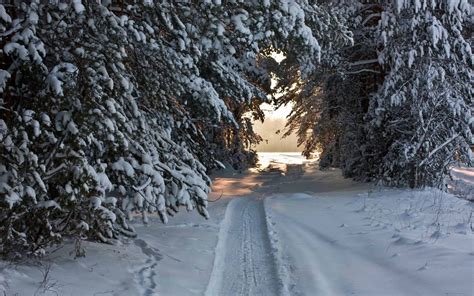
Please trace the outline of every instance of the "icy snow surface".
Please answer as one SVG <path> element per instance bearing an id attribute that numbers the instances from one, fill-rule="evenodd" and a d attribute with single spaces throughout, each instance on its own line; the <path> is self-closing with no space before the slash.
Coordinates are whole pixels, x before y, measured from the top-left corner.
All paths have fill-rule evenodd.
<path id="1" fill-rule="evenodd" d="M 134 224 L 139 236 L 115 245 L 108 245 L 86 242 L 87 257 L 75 259 L 68 253 L 73 250 L 73 242 L 48 255 L 42 263 L 30 263 L 10 264 L 0 261 L 0 294 L 5 289 L 5 295 L 102 295 L 362 295 L 474 295 L 474 268 L 473 203 L 433 190 L 420 191 L 384 189 L 343 179 L 338 170 L 318 171 L 314 162 L 303 160 L 298 154 L 261 154 L 262 164 L 259 169 L 239 174 L 228 170 L 214 177 L 214 190 L 208 200 L 222 199 L 209 204 L 210 220 L 205 220 L 196 213 L 181 212 L 165 226 L 152 217 L 149 224 L 142 224 L 138 218 Z M 462 168 L 457 177 L 464 178 L 471 173 Z M 49 265 L 50 271 L 44 282 L 44 275 Z"/>

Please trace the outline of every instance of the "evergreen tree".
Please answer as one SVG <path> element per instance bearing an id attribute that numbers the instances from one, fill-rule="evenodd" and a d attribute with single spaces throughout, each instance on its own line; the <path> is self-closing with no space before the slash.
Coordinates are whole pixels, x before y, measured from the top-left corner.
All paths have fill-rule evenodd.
<path id="1" fill-rule="evenodd" d="M 13 0 L 7 5 L 0 5 L 1 62 L 0 87 L 0 252 L 4 254 L 19 253 L 42 254 L 47 246 L 61 241 L 64 236 L 76 237 L 78 243 L 85 238 L 108 242 L 122 234 L 135 235 L 129 220 L 138 212 L 146 219 L 147 212 L 157 212 L 164 222 L 182 205 L 207 217 L 207 194 L 210 190 L 209 170 L 225 162 L 252 161 L 244 149 L 259 138 L 251 129 L 247 113 L 252 111 L 254 117 L 263 118 L 257 103 L 264 100 L 270 81 L 268 72 L 261 62 L 261 55 L 276 47 L 288 46 L 290 42 L 300 49 L 301 62 L 318 59 L 320 47 L 307 24 L 305 13 L 313 11 L 318 6 L 302 1 L 257 2 L 211 1 L 190 2 L 176 1 L 67 1 Z"/>
<path id="2" fill-rule="evenodd" d="M 294 103 L 293 113 L 288 117 L 287 134 L 296 131 L 299 137 L 299 143 L 305 146 L 304 154 L 308 155 L 317 148 L 322 151 L 320 166 L 340 166 L 345 176 L 363 180 L 382 180 L 385 185 L 418 187 L 425 186 L 442 187 L 451 167 L 454 163 L 472 164 L 472 155 L 468 145 L 473 144 L 473 92 L 472 88 L 473 56 L 468 38 L 472 38 L 472 5 L 467 1 L 408 1 L 328 1 L 337 7 L 333 12 L 341 14 L 353 34 L 353 44 L 333 47 L 324 53 L 330 54 L 328 59 L 323 58 L 319 68 L 305 79 L 298 75 L 298 69 L 292 66 L 291 56 L 273 71 L 281 77 L 279 91 L 286 91 L 285 95 L 277 100 L 277 104 Z"/>
<path id="3" fill-rule="evenodd" d="M 381 163 L 376 174 L 388 185 L 417 187 L 422 186 L 443 187 L 445 178 L 449 173 L 450 168 L 455 162 L 468 163 L 473 160 L 469 147 L 472 141 L 473 116 L 472 112 L 474 91 L 472 87 L 474 58 L 468 38 L 467 23 L 472 23 L 473 6 L 466 0 L 444 0 L 432 1 L 410 0 L 399 0 L 387 5 L 382 15 L 378 31 L 380 50 L 378 58 L 386 73 L 383 84 L 371 102 L 369 130 L 371 138 L 368 140 L 386 144 L 378 146 L 377 157 Z"/>
<path id="4" fill-rule="evenodd" d="M 329 49 L 323 53 L 323 57 L 318 69 L 305 79 L 297 75 L 299 70 L 292 67 L 291 57 L 282 63 L 280 72 L 277 73 L 281 77 L 279 90 L 286 94 L 277 100 L 278 104 L 293 104 L 293 110 L 288 119 L 286 135 L 296 131 L 300 144 L 305 146 L 303 154 L 309 157 L 313 151 L 317 150 L 321 151 L 321 159 L 319 163 L 322 168 L 330 166 L 341 168 L 345 176 L 367 180 L 367 169 L 363 163 L 366 159 L 362 156 L 368 153 L 369 144 L 365 136 L 366 124 L 364 118 L 368 108 L 369 95 L 377 89 L 380 72 L 378 66 L 374 36 L 380 10 L 380 6 L 366 1 L 328 1 L 333 8 L 330 12 L 348 27 L 344 30 L 335 28 L 331 30 L 334 35 L 327 42 L 324 47 Z"/>

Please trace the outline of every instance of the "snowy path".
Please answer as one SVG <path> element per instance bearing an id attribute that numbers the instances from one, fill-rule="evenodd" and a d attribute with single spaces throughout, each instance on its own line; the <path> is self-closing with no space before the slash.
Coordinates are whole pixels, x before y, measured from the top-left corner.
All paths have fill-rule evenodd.
<path id="1" fill-rule="evenodd" d="M 278 279 L 272 255 L 270 251 L 270 242 L 267 229 L 263 204 L 263 200 L 253 197 L 243 197 L 231 201 L 227 208 L 225 221 L 223 225 L 224 231 L 220 232 L 218 253 L 216 254 L 215 265 L 206 295 L 278 295 Z"/>
<path id="2" fill-rule="evenodd" d="M 321 172 L 303 163 L 282 164 L 270 159 L 271 166 L 259 173 L 260 182 L 247 197 L 235 198 L 229 204 L 220 230 L 213 269 L 206 295 L 319 295 L 327 296 L 352 295 L 473 295 L 474 261 L 473 237 L 468 224 L 472 210 L 469 203 L 437 192 L 423 192 L 375 189 L 368 185 L 358 184 L 341 178 L 338 171 Z"/>
<path id="3" fill-rule="evenodd" d="M 219 234 L 219 241 L 216 248 L 213 271 L 205 295 L 209 296 L 226 295 L 288 295 L 288 289 L 285 277 L 281 270 L 281 261 L 275 249 L 276 239 L 271 229 L 274 225 L 267 225 L 268 219 L 265 209 L 264 200 L 266 196 L 278 192 L 301 190 L 301 188 L 293 185 L 304 180 L 305 168 L 305 163 L 300 160 L 295 163 L 277 163 L 270 159 L 264 166 L 268 166 L 258 174 L 258 185 L 254 187 L 251 193 L 246 196 L 232 199 L 227 207 L 225 215 Z M 334 174 L 328 173 L 315 183 L 322 189 L 331 190 L 330 184 L 333 180 Z M 347 181 L 342 186 L 355 183 Z"/>

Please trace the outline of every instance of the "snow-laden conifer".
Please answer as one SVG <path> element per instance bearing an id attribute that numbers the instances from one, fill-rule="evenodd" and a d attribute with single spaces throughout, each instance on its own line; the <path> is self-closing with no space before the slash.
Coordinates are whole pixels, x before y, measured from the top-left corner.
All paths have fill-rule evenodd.
<path id="1" fill-rule="evenodd" d="M 388 185 L 416 186 L 443 186 L 445 177 L 449 174 L 450 166 L 456 162 L 467 163 L 473 160 L 469 147 L 472 142 L 474 92 L 472 87 L 474 58 L 467 28 L 472 24 L 473 5 L 467 0 L 440 0 L 432 1 L 410 0 L 398 0 L 385 7 L 380 20 L 378 34 L 380 49 L 378 58 L 386 73 L 383 84 L 372 101 L 370 109 L 370 129 L 372 138 L 368 140 L 383 143 L 378 150 L 381 166 L 377 167 L 380 178 Z"/>
<path id="2" fill-rule="evenodd" d="M 147 222 L 147 213 L 156 213 L 165 221 L 181 206 L 207 216 L 207 195 L 211 189 L 208 170 L 226 162 L 246 160 L 245 145 L 259 138 L 252 132 L 246 113 L 251 110 L 258 117 L 262 117 L 257 102 L 265 100 L 265 91 L 269 84 L 269 75 L 260 62 L 260 54 L 274 46 L 284 47 L 290 42 L 301 49 L 301 60 L 317 60 L 321 48 L 306 22 L 305 12 L 317 8 L 303 1 L 280 1 L 275 3 L 202 1 L 195 2 L 167 1 L 12 1 L 7 5 L 0 5 L 1 62 L 0 79 L 0 239 L 1 253 L 22 252 L 41 254 L 46 246 L 61 241 L 65 235 L 79 240 L 86 238 L 107 242 L 122 234 L 135 235 L 130 221 L 137 213 Z"/>

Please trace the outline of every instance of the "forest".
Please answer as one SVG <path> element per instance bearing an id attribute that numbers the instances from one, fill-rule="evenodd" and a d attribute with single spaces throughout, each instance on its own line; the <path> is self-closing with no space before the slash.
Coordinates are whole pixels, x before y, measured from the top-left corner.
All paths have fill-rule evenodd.
<path id="1" fill-rule="evenodd" d="M 388 187 L 417 188 L 431 187 L 445 190 L 453 165 L 473 166 L 474 99 L 473 76 L 474 57 L 472 51 L 474 21 L 472 1 L 464 0 L 267 0 L 260 1 L 215 0 L 3 0 L 0 5 L 0 254 L 12 258 L 44 255 L 48 247 L 62 243 L 66 238 L 75 240 L 76 256 L 84 255 L 83 240 L 109 243 L 117 238 L 137 236 L 131 219 L 138 215 L 144 221 L 156 213 L 165 224 L 182 207 L 208 218 L 208 195 L 211 190 L 211 173 L 224 167 L 241 168 L 255 165 L 258 155 L 250 148 L 263 139 L 253 131 L 253 122 L 265 120 L 260 104 L 269 103 L 276 107 L 290 104 L 293 108 L 287 122 L 286 134 L 296 133 L 305 157 L 316 151 L 321 153 L 320 167 L 339 167 L 345 177 L 364 182 L 376 182 Z M 283 54 L 286 58 L 279 63 L 271 56 L 275 53 Z M 271 79 L 277 80 L 277 86 L 271 87 Z"/>

